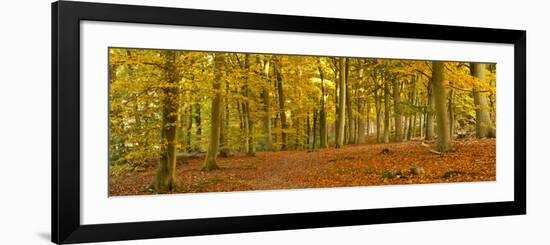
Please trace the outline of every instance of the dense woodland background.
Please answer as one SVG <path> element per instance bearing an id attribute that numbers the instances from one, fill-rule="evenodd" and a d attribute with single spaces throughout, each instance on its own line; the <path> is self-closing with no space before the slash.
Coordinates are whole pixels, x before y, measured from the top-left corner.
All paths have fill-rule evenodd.
<path id="1" fill-rule="evenodd" d="M 156 192 L 177 191 L 178 159 L 200 158 L 202 172 L 219 169 L 219 158 L 236 158 L 242 155 L 253 157 L 260 153 L 283 152 L 316 152 L 323 149 L 391 142 L 395 144 L 380 148 L 380 152 L 387 155 L 402 142 L 407 141 L 438 157 L 450 152 L 466 158 L 469 153 L 453 147 L 468 138 L 495 138 L 496 96 L 496 64 L 335 57 L 295 56 L 281 55 L 111 48 L 109 52 L 110 120 L 109 145 L 110 175 L 115 177 L 123 173 L 141 171 L 153 166 L 155 174 L 150 178 L 148 188 Z M 474 141 L 491 150 L 491 173 L 494 169 L 494 141 Z M 389 170 L 382 173 L 383 177 L 406 176 L 401 171 Z M 415 165 L 410 169 L 413 174 L 424 173 L 425 169 Z M 446 171 L 443 175 L 459 175 L 459 171 Z M 410 151 L 408 157 L 415 157 L 420 152 Z M 360 152 L 364 152 L 366 148 L 353 148 Z M 265 155 L 275 159 L 277 155 Z M 468 178 L 462 181 L 480 180 Z M 339 160 L 347 155 L 338 155 Z"/>

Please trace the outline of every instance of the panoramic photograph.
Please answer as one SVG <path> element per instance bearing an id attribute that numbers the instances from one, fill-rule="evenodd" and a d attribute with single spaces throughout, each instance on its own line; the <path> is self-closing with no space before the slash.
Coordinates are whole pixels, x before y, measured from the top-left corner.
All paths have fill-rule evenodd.
<path id="1" fill-rule="evenodd" d="M 491 181 L 496 181 L 496 92 L 497 64 L 465 61 L 444 61 L 252 53 L 172 50 L 113 47 L 108 49 L 109 115 L 109 196 L 275 190 Z"/>

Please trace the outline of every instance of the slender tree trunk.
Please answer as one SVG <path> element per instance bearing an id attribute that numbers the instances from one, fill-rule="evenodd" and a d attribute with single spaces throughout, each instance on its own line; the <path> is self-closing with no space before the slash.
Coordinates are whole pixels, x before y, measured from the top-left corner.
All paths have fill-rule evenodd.
<path id="1" fill-rule="evenodd" d="M 350 129 L 349 110 L 348 101 L 347 101 L 349 97 L 348 90 L 347 80 L 346 79 L 346 83 L 344 91 L 345 91 L 345 109 L 344 126 L 344 130 L 343 137 L 344 137 L 343 141 L 344 143 L 342 144 L 348 144 L 348 142 L 350 135 L 349 129 Z"/>
<path id="2" fill-rule="evenodd" d="M 449 130 L 448 115 L 446 105 L 447 98 L 444 83 L 444 62 L 438 62 L 434 61 L 432 68 L 433 69 L 432 76 L 433 91 L 434 95 L 434 100 L 437 123 L 437 145 L 438 151 L 442 152 L 446 152 L 451 150 L 451 146 Z"/>
<path id="3" fill-rule="evenodd" d="M 250 56 L 249 54 L 245 54 L 244 66 L 244 70 L 246 73 L 244 89 L 243 89 L 245 100 L 244 105 L 243 103 L 243 108 L 245 112 L 246 120 L 245 118 L 246 133 L 246 137 L 247 155 L 254 156 L 256 152 L 254 134 L 255 125 L 254 124 L 254 119 L 250 107 L 250 102 L 251 98 L 249 82 L 250 78 L 249 79 Z"/>
<path id="4" fill-rule="evenodd" d="M 340 95 L 339 97 L 341 87 L 340 84 L 341 78 L 340 80 L 341 75 L 340 70 L 339 61 L 335 61 L 335 67 L 336 65 L 335 72 L 334 80 L 335 82 L 335 95 L 334 93 L 335 102 L 334 100 L 335 110 L 334 128 L 335 136 L 335 148 L 340 134 L 340 130 L 339 125 L 340 125 L 339 120 L 340 110 L 339 106 L 340 100 Z"/>
<path id="5" fill-rule="evenodd" d="M 247 134 L 248 138 L 247 143 L 248 141 L 248 146 L 247 155 L 251 156 L 255 156 L 256 152 L 256 147 L 254 135 L 255 133 L 255 128 L 254 121 L 251 115 L 250 109 L 250 105 L 248 103 L 246 107 L 247 113 L 247 122 L 248 130 Z"/>
<path id="6" fill-rule="evenodd" d="M 364 127 L 364 125 L 362 121 L 360 120 L 364 120 L 363 114 L 364 106 L 360 101 L 359 95 L 357 90 L 355 90 L 355 98 L 356 96 L 355 103 L 356 101 L 355 106 L 357 112 L 355 113 L 354 118 L 354 129 L 355 127 L 354 136 L 354 144 L 358 144 L 359 141 L 360 127 Z M 362 129 L 363 134 L 363 138 L 364 136 L 364 128 Z"/>
<path id="7" fill-rule="evenodd" d="M 410 140 L 414 137 L 415 130 L 416 116 L 416 112 L 413 113 L 413 114 L 409 116 L 409 128 L 407 132 L 407 140 L 411 141 Z M 413 78 L 411 86 L 411 90 L 410 94 L 409 103 L 412 107 L 415 107 L 416 95 L 416 78 Z"/>
<path id="8" fill-rule="evenodd" d="M 410 140 L 410 137 L 409 137 L 412 117 L 410 116 L 404 116 L 403 119 L 403 136 L 402 136 L 404 141 L 406 141 Z"/>
<path id="9" fill-rule="evenodd" d="M 270 65 L 270 61 L 266 59 L 264 66 L 264 75 L 266 79 L 267 80 L 264 88 L 262 92 L 262 96 L 264 105 L 264 126 L 265 142 L 265 146 L 267 151 L 272 151 L 273 149 L 273 143 L 271 125 L 271 113 L 269 89 L 270 85 L 269 78 Z"/>
<path id="10" fill-rule="evenodd" d="M 375 101 L 376 121 L 376 143 L 380 143 L 381 141 L 381 127 L 382 123 L 381 112 L 381 100 L 380 91 L 378 88 L 375 92 Z"/>
<path id="11" fill-rule="evenodd" d="M 290 139 L 294 139 L 294 143 L 292 148 L 289 149 L 292 150 L 302 149 L 303 145 L 303 140 L 302 142 L 303 137 L 299 137 L 303 135 L 295 134 L 290 134 Z M 294 124 L 289 124 L 290 127 L 294 127 L 294 132 L 299 132 L 303 129 L 301 129 L 302 124 L 298 123 L 292 123 Z M 291 122 L 293 121 L 292 116 L 292 114 L 289 118 Z M 297 120 L 298 120 L 298 118 L 294 119 Z"/>
<path id="12" fill-rule="evenodd" d="M 365 142 L 365 117 L 364 112 L 360 104 L 358 104 L 359 108 L 358 112 L 359 111 L 357 119 L 357 138 L 356 143 L 359 144 L 364 144 Z M 367 120 L 367 126 L 368 124 L 368 118 Z M 367 104 L 367 109 L 368 107 L 368 102 Z"/>
<path id="13" fill-rule="evenodd" d="M 346 109 L 347 131 L 346 129 L 347 136 L 346 140 L 347 144 L 353 144 L 355 140 L 354 137 L 354 119 L 352 103 L 352 99 L 351 92 L 352 94 L 351 82 L 349 78 L 349 58 L 346 58 L 345 67 L 345 77 L 346 89 L 345 87 L 346 93 L 346 102 L 345 100 L 346 105 Z"/>
<path id="14" fill-rule="evenodd" d="M 311 113 L 307 112 L 306 119 L 306 142 L 305 142 L 308 147 L 309 147 L 311 138 L 311 131 L 310 118 L 310 114 Z"/>
<path id="15" fill-rule="evenodd" d="M 314 151 L 316 150 L 316 146 L 317 128 L 317 111 L 318 110 L 314 109 L 313 116 L 313 133 L 312 146 L 311 150 Z"/>
<path id="16" fill-rule="evenodd" d="M 369 137 L 370 137 L 371 129 L 371 120 L 370 116 L 371 106 L 371 102 L 370 104 L 367 98 L 366 107 L 367 107 L 366 112 L 366 128 L 367 126 L 366 132 L 366 136 Z M 364 141 L 363 143 L 365 143 Z M 365 142 L 365 139 L 364 140 Z"/>
<path id="17" fill-rule="evenodd" d="M 186 111 L 183 117 L 184 123 L 185 129 L 184 138 L 182 142 L 183 147 L 185 152 L 190 152 L 191 148 L 191 139 L 192 131 L 191 133 L 192 127 L 192 111 L 190 106 Z"/>
<path id="18" fill-rule="evenodd" d="M 195 105 L 194 103 L 194 113 L 193 118 L 194 116 L 195 131 L 195 135 L 194 139 L 195 141 L 192 146 L 193 147 L 193 151 L 197 151 L 198 152 L 202 150 L 201 144 L 202 140 L 202 122 L 201 105 L 200 103 L 196 103 Z"/>
<path id="19" fill-rule="evenodd" d="M 241 107 L 241 103 L 242 102 L 238 101 L 236 103 L 237 110 L 239 121 L 239 129 L 244 129 L 244 120 L 243 113 Z"/>
<path id="20" fill-rule="evenodd" d="M 451 88 L 449 92 L 448 99 L 448 105 L 449 121 L 450 135 L 450 139 L 454 139 L 453 138 L 455 134 L 455 122 L 454 103 L 454 89 Z"/>
<path id="21" fill-rule="evenodd" d="M 336 148 L 340 148 L 344 145 L 345 116 L 346 108 L 345 110 L 346 102 L 346 89 L 345 72 L 345 68 L 346 58 L 341 57 L 339 62 L 340 68 L 340 78 L 339 85 L 340 89 L 339 93 L 338 110 L 338 116 L 337 114 L 338 122 L 337 127 L 338 129 L 336 137 Z"/>
<path id="22" fill-rule="evenodd" d="M 344 144 L 348 144 L 349 134 L 349 120 L 347 119 L 350 119 L 346 116 L 344 120 L 344 129 L 343 138 L 344 138 L 343 140 Z"/>
<path id="23" fill-rule="evenodd" d="M 158 170 L 152 185 L 152 188 L 161 193 L 172 191 L 176 188 L 176 156 L 177 134 L 177 130 L 178 98 L 179 98 L 178 83 L 179 77 L 176 71 L 176 52 L 172 51 L 163 51 L 162 56 L 164 56 L 165 78 L 167 84 L 163 89 L 162 106 L 163 110 L 161 135 L 162 141 L 160 153 L 160 158 Z"/>
<path id="24" fill-rule="evenodd" d="M 390 94 L 387 82 L 385 80 L 384 89 L 384 143 L 389 143 L 390 127 L 390 115 L 391 117 L 390 108 L 390 104 L 389 102 Z"/>
<path id="25" fill-rule="evenodd" d="M 409 116 L 409 128 L 407 132 L 407 140 L 409 141 L 414 137 L 416 124 L 416 113 L 411 116 Z"/>
<path id="26" fill-rule="evenodd" d="M 489 108 L 487 96 L 482 92 L 477 89 L 474 89 L 473 94 L 476 116 L 476 136 L 479 138 L 483 138 L 488 137 L 491 129 L 491 121 L 489 113 Z M 485 82 L 485 64 L 479 63 L 470 63 L 471 75 L 480 80 L 481 84 Z"/>
<path id="27" fill-rule="evenodd" d="M 420 136 L 418 131 L 416 130 L 418 127 L 418 125 L 422 125 L 421 117 L 415 111 L 413 118 L 413 131 L 411 139 L 412 139 L 416 138 Z M 422 131 L 421 129 L 420 131 Z"/>
<path id="28" fill-rule="evenodd" d="M 278 112 L 274 113 L 274 117 L 275 117 L 272 122 L 273 124 L 273 128 L 277 129 L 279 128 L 280 130 L 280 119 L 279 104 L 278 106 L 279 101 L 278 88 L 277 83 L 278 85 L 277 79 L 275 79 L 272 85 L 275 92 L 273 95 L 274 95 L 274 101 L 277 101 L 277 111 Z M 275 145 L 278 145 L 279 140 L 280 141 L 278 132 L 277 134 L 273 134 L 274 151 L 275 149 Z M 276 78 L 276 72 L 275 65 L 274 61 L 272 64 L 273 66 L 274 75 Z M 277 150 L 279 149 L 278 147 Z"/>
<path id="29" fill-rule="evenodd" d="M 244 139 L 244 151 L 248 153 L 248 152 L 250 148 L 249 126 L 248 113 L 247 106 L 246 102 L 242 102 L 241 104 L 243 116 L 243 126 L 241 134 L 242 134 L 242 138 Z M 246 100 L 246 94 L 243 94 L 243 96 Z"/>
<path id="30" fill-rule="evenodd" d="M 321 99 L 320 101 L 321 103 L 319 123 L 320 131 L 320 148 L 326 148 L 328 147 L 327 136 L 327 120 L 326 116 L 325 99 L 325 91 L 324 78 L 324 74 L 320 63 L 318 68 L 321 82 Z"/>
<path id="31" fill-rule="evenodd" d="M 400 95 L 401 91 L 399 82 L 397 78 L 393 78 L 392 80 L 393 84 L 393 92 L 394 112 L 395 134 L 395 139 L 393 139 L 397 142 L 401 142 L 402 141 L 403 125 L 401 111 L 400 106 L 401 108 L 401 97 Z"/>
<path id="32" fill-rule="evenodd" d="M 220 133 L 220 143 L 219 148 L 223 150 L 226 145 L 225 143 L 226 141 L 225 133 L 226 135 L 225 124 L 225 111 L 226 110 L 222 109 L 220 111 Z M 224 103 L 222 100 L 221 105 L 222 103 L 221 107 L 224 108 Z"/>
<path id="33" fill-rule="evenodd" d="M 211 112 L 210 131 L 209 142 L 204 164 L 201 170 L 204 171 L 209 171 L 219 169 L 216 160 L 218 152 L 220 135 L 221 119 L 221 93 L 222 93 L 221 89 L 222 71 L 224 64 L 224 54 L 216 53 L 214 59 L 214 81 L 213 85 L 214 97 L 211 103 Z"/>
<path id="34" fill-rule="evenodd" d="M 280 118 L 280 113 L 275 113 L 275 117 L 273 121 L 273 128 L 280 128 L 280 120 L 279 116 Z M 278 134 L 273 134 L 273 141 L 275 145 L 278 142 L 279 138 L 278 139 Z M 278 101 L 278 98 L 277 99 Z M 274 149 L 275 151 L 275 148 Z"/>
<path id="35" fill-rule="evenodd" d="M 228 99 L 230 91 L 229 84 L 228 82 L 225 82 L 226 85 L 225 90 L 226 96 L 225 94 L 224 103 L 225 111 L 222 112 L 222 117 L 220 118 L 223 118 L 222 123 L 220 134 L 220 149 L 229 148 L 228 143 L 228 138 L 227 134 L 229 133 L 229 122 L 230 118 L 229 111 L 229 99 Z M 224 149 L 227 150 L 229 149 Z"/>
<path id="36" fill-rule="evenodd" d="M 286 131 L 288 125 L 287 125 L 285 105 L 285 99 L 283 85 L 282 75 L 280 69 L 280 64 L 277 62 L 275 62 L 274 65 L 275 74 L 277 82 L 277 86 L 279 105 L 279 113 L 281 124 L 281 147 L 282 151 L 287 149 L 287 135 Z"/>
<path id="37" fill-rule="evenodd" d="M 410 114 L 409 121 L 409 129 L 407 137 L 407 141 L 408 139 L 409 141 L 416 137 L 416 130 L 417 112 L 415 111 L 414 110 L 411 116 Z M 414 108 L 416 108 L 416 89 L 415 85 L 412 90 L 413 90 L 412 95 L 411 102 L 411 106 Z"/>
<path id="38" fill-rule="evenodd" d="M 227 115 L 225 109 L 227 99 L 221 101 L 221 108 L 223 108 L 224 109 L 220 110 L 220 121 L 221 119 L 220 128 L 220 149 L 223 149 L 227 146 L 226 141 L 227 140 L 226 135 L 226 126 L 225 128 L 226 121 L 226 117 Z"/>
<path id="39" fill-rule="evenodd" d="M 177 145 L 178 147 L 176 148 L 177 152 L 182 152 L 185 141 L 184 136 L 184 125 L 185 121 L 184 116 L 181 110 L 182 106 L 180 102 L 179 108 L 179 112 L 177 114 L 177 128 L 176 132 L 177 138 Z"/>
<path id="40" fill-rule="evenodd" d="M 433 114 L 434 110 L 434 106 L 433 85 L 433 81 L 430 81 L 428 87 L 428 92 L 427 97 L 428 95 L 427 101 L 428 101 L 427 105 L 426 114 L 426 140 L 430 140 L 433 139 L 434 131 Z"/>
<path id="41" fill-rule="evenodd" d="M 186 152 L 190 152 L 192 150 L 191 147 L 192 130 L 193 120 L 193 111 L 191 106 L 189 106 L 187 110 L 186 127 L 186 131 L 185 144 L 185 150 Z"/>
<path id="42" fill-rule="evenodd" d="M 361 132 L 360 132 L 362 129 L 363 137 L 364 139 L 364 135 L 365 132 L 364 127 L 364 120 L 363 115 L 359 114 L 361 108 L 357 108 L 358 110 L 357 115 L 354 116 L 354 144 L 358 144 L 360 140 L 360 136 L 359 136 Z M 363 127 L 363 129 L 360 128 Z"/>
<path id="43" fill-rule="evenodd" d="M 421 139 L 424 138 L 424 113 L 420 113 L 418 117 L 419 121 L 418 127 L 419 129 L 419 136 Z"/>

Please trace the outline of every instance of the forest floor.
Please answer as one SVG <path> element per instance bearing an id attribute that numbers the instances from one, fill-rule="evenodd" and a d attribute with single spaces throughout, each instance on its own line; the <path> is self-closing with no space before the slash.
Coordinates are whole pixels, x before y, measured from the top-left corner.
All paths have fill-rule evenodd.
<path id="1" fill-rule="evenodd" d="M 204 172 L 199 171 L 205 157 L 185 158 L 178 158 L 177 179 L 178 193 L 217 192 L 260 190 L 363 186 L 399 184 L 409 184 L 492 181 L 496 181 L 496 139 L 465 139 L 453 141 L 454 148 L 453 152 L 442 154 L 435 154 L 419 141 L 412 141 L 400 143 L 348 145 L 340 149 L 328 148 L 313 152 L 295 151 L 259 152 L 254 156 L 237 155 L 225 158 L 218 157 L 219 170 Z M 109 191 L 110 196 L 155 194 L 148 188 L 156 172 L 156 163 L 149 167 L 115 174 L 110 170 Z M 426 142 L 433 150 L 435 142 Z"/>

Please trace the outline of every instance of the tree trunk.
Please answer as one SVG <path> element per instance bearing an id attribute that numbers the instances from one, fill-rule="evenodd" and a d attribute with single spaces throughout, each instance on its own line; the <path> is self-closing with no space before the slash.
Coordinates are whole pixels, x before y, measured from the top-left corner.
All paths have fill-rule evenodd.
<path id="1" fill-rule="evenodd" d="M 335 111 L 334 128 L 335 136 L 334 134 L 335 142 L 335 147 L 336 147 L 338 135 L 340 135 L 339 120 L 339 114 L 340 116 L 339 109 L 339 104 L 340 100 L 339 96 L 340 90 L 340 82 L 339 61 L 335 61 L 335 73 L 334 78 L 335 84 L 335 88 L 334 93 L 335 91 L 334 97 L 335 101 L 334 102 Z"/>
<path id="2" fill-rule="evenodd" d="M 275 117 L 273 121 L 273 128 L 280 128 L 280 113 L 275 113 Z M 273 134 L 273 141 L 275 145 L 277 143 L 279 139 L 278 138 L 278 134 Z M 277 99 L 278 101 L 278 98 Z M 275 151 L 275 148 L 274 149 Z"/>
<path id="3" fill-rule="evenodd" d="M 403 125 L 401 111 L 400 106 L 401 100 L 400 95 L 401 91 L 399 82 L 397 78 L 393 78 L 392 80 L 393 86 L 393 92 L 394 112 L 395 134 L 395 142 L 400 142 L 402 141 Z"/>
<path id="4" fill-rule="evenodd" d="M 305 142 L 308 147 L 309 147 L 311 138 L 311 131 L 310 118 L 310 114 L 311 113 L 307 112 L 306 121 L 306 140 Z"/>
<path id="5" fill-rule="evenodd" d="M 230 118 L 229 111 L 229 98 L 228 100 L 230 90 L 228 81 L 226 82 L 224 103 L 223 102 L 224 111 L 222 111 L 222 125 L 220 131 L 220 147 L 221 149 L 228 148 L 228 138 L 227 134 L 229 133 L 229 122 Z M 224 149 L 227 150 L 229 149 Z"/>
<path id="6" fill-rule="evenodd" d="M 254 136 L 255 130 L 254 121 L 251 115 L 249 102 L 246 106 L 247 123 L 247 127 L 248 127 L 247 131 L 248 141 L 247 139 L 248 144 L 247 155 L 251 156 L 255 156 L 256 150 L 255 140 Z"/>
<path id="7" fill-rule="evenodd" d="M 390 111 L 390 107 L 389 98 L 390 98 L 388 85 L 386 81 L 383 82 L 385 82 L 384 87 L 384 143 L 389 143 L 390 127 L 390 115 L 391 115 Z"/>
<path id="8" fill-rule="evenodd" d="M 430 81 L 429 80 L 428 90 L 427 97 L 428 95 L 427 101 L 428 101 L 427 105 L 426 114 L 426 140 L 429 140 L 433 139 L 434 131 L 433 117 L 434 107 L 433 83 L 434 82 Z"/>
<path id="9" fill-rule="evenodd" d="M 177 114 L 177 127 L 176 131 L 177 139 L 177 152 L 182 152 L 185 141 L 184 136 L 184 125 L 185 121 L 184 116 L 181 110 L 181 109 L 183 106 L 181 104 L 177 107 L 179 107 L 179 111 Z"/>
<path id="10" fill-rule="evenodd" d="M 210 133 L 209 142 L 204 164 L 201 170 L 204 171 L 209 171 L 214 170 L 219 168 L 216 162 L 218 152 L 220 135 L 221 119 L 221 89 L 222 71 L 224 64 L 224 54 L 216 53 L 214 59 L 214 80 L 213 85 L 214 97 L 211 103 L 211 110 Z"/>
<path id="11" fill-rule="evenodd" d="M 192 127 L 193 123 L 193 108 L 190 106 L 189 105 L 188 114 L 187 124 L 186 131 L 185 148 L 187 152 L 190 152 L 192 150 L 191 147 Z"/>
<path id="12" fill-rule="evenodd" d="M 444 62 L 438 62 L 434 61 L 432 68 L 433 70 L 432 75 L 432 79 L 434 99 L 435 108 L 437 123 L 437 145 L 438 151 L 442 152 L 446 152 L 451 150 L 451 146 L 449 130 L 448 116 L 446 104 L 447 99 L 446 94 L 444 83 Z"/>
<path id="13" fill-rule="evenodd" d="M 327 136 L 327 122 L 326 118 L 325 97 L 324 75 L 321 65 L 319 63 L 319 72 L 321 83 L 321 90 L 322 94 L 321 99 L 321 103 L 319 123 L 320 131 L 320 148 L 326 148 L 328 147 Z"/>
<path id="14" fill-rule="evenodd" d="M 345 70 L 346 58 L 341 57 L 339 62 L 340 68 L 339 86 L 340 88 L 339 94 L 338 109 L 338 114 L 337 116 L 338 120 L 336 140 L 336 148 L 341 148 L 344 143 L 345 118 L 346 94 L 346 86 L 345 75 Z"/>
<path id="15" fill-rule="evenodd" d="M 411 138 L 412 124 L 413 117 L 409 115 L 404 117 L 404 131 L 403 136 L 404 140 L 409 141 L 410 141 Z"/>
<path id="16" fill-rule="evenodd" d="M 415 135 L 416 113 L 415 111 L 412 115 L 409 115 L 409 120 L 408 125 L 409 123 L 409 128 L 407 132 L 407 140 L 410 141 Z M 411 86 L 411 89 L 409 101 L 410 105 L 414 108 L 415 107 L 416 97 L 416 78 L 413 78 Z"/>
<path id="17" fill-rule="evenodd" d="M 414 115 L 410 116 L 409 117 L 409 123 L 408 121 L 409 127 L 407 133 L 407 140 L 410 141 L 414 136 L 415 130 L 416 116 L 416 112 Z"/>
<path id="18" fill-rule="evenodd" d="M 475 88 L 474 87 L 473 95 L 475 107 L 476 117 L 476 136 L 479 138 L 484 138 L 489 136 L 489 132 L 491 129 L 491 121 L 489 113 L 489 108 L 487 96 L 482 92 Z M 470 63 L 471 75 L 480 80 L 481 83 L 485 82 L 485 64 L 479 63 Z"/>
<path id="19" fill-rule="evenodd" d="M 304 138 L 299 136 L 302 136 L 299 134 L 294 133 L 295 134 L 290 134 L 290 139 L 294 139 L 294 143 L 292 147 L 287 149 L 294 150 L 300 150 L 303 146 L 303 141 L 300 141 Z M 294 127 L 294 128 L 293 132 L 300 132 L 302 124 L 298 122 L 298 118 L 294 119 L 296 120 L 295 123 L 289 124 L 290 127 Z M 291 122 L 293 121 L 292 117 L 292 113 L 290 118 L 289 116 L 289 118 Z"/>
<path id="20" fill-rule="evenodd" d="M 264 88 L 262 92 L 262 97 L 264 105 L 264 126 L 265 142 L 265 146 L 267 151 L 272 151 L 273 149 L 273 143 L 271 125 L 271 113 L 269 89 L 270 85 L 269 80 L 270 61 L 266 59 L 264 66 L 264 75 L 266 80 L 267 80 Z"/>
<path id="21" fill-rule="evenodd" d="M 359 107 L 359 111 L 357 119 L 357 138 L 356 142 L 357 144 L 361 144 L 365 143 L 365 117 L 363 109 L 362 111 L 362 107 L 359 103 L 358 105 Z M 367 103 L 367 107 L 368 109 L 368 105 Z"/>
<path id="22" fill-rule="evenodd" d="M 369 137 L 370 137 L 371 129 L 371 120 L 370 116 L 371 106 L 371 102 L 370 104 L 367 97 L 366 108 L 367 106 L 366 113 L 366 128 L 367 126 L 366 132 L 366 136 Z M 365 137 L 363 143 L 365 143 L 366 142 Z"/>
<path id="23" fill-rule="evenodd" d="M 419 133 L 418 133 L 420 138 L 424 138 L 424 113 L 420 113 L 418 116 L 419 123 L 418 125 Z"/>
<path id="24" fill-rule="evenodd" d="M 377 89 L 375 92 L 375 102 L 376 122 L 376 143 L 380 143 L 381 141 L 381 127 L 382 123 L 381 114 L 381 100 L 380 89 Z"/>
<path id="25" fill-rule="evenodd" d="M 314 109 L 313 116 L 313 130 L 312 128 L 313 133 L 312 146 L 311 150 L 314 151 L 316 150 L 316 146 L 317 128 L 317 111 L 318 110 Z"/>
<path id="26" fill-rule="evenodd" d="M 241 104 L 243 116 L 243 127 L 241 133 L 244 140 L 244 151 L 247 152 L 249 151 L 250 147 L 249 127 L 248 113 L 247 106 L 246 102 L 243 101 Z M 246 100 L 246 94 L 243 94 L 243 96 Z"/>
<path id="27" fill-rule="evenodd" d="M 355 140 L 354 137 L 354 120 L 352 102 L 352 97 L 351 95 L 352 91 L 350 83 L 349 74 L 349 59 L 346 59 L 345 68 L 346 98 L 346 102 L 347 130 L 347 138 L 345 142 L 347 142 L 347 144 L 353 144 Z"/>
<path id="28" fill-rule="evenodd" d="M 451 88 L 449 92 L 448 99 L 448 105 L 449 121 L 450 135 L 450 139 L 453 139 L 455 132 L 455 122 L 454 103 L 454 89 Z"/>
<path id="29" fill-rule="evenodd" d="M 247 133 L 246 131 L 247 140 L 246 138 L 247 146 L 247 155 L 254 156 L 256 152 L 254 134 L 254 119 L 250 108 L 250 104 L 251 96 L 249 82 L 250 78 L 249 77 L 249 72 L 250 54 L 245 54 L 244 70 L 246 74 L 244 79 L 245 81 L 245 85 L 243 90 L 245 99 L 244 106 L 245 113 L 246 117 L 246 127 Z"/>
<path id="30" fill-rule="evenodd" d="M 161 193 L 172 191 L 176 188 L 176 161 L 177 129 L 178 99 L 179 95 L 178 84 L 179 77 L 176 68 L 176 52 L 172 51 L 163 51 L 162 54 L 164 61 L 166 86 L 162 89 L 163 93 L 162 100 L 162 127 L 161 136 L 162 140 L 160 152 L 160 158 L 158 170 L 153 183 L 152 188 Z"/>
<path id="31" fill-rule="evenodd" d="M 226 132 L 225 127 L 225 118 L 226 112 L 225 114 L 225 109 L 221 109 L 220 112 L 220 141 L 220 149 L 224 149 L 224 148 L 226 145 L 226 140 L 227 140 L 225 136 Z M 224 108 L 224 101 L 221 101 L 221 108 Z"/>
<path id="32" fill-rule="evenodd" d="M 244 127 L 244 120 L 243 113 L 241 109 L 241 102 L 237 100 L 236 102 L 236 106 L 239 120 L 239 129 L 241 129 L 241 131 Z M 237 91 L 234 93 L 238 93 Z"/>
<path id="33" fill-rule="evenodd" d="M 281 149 L 286 151 L 287 147 L 287 135 L 286 131 L 288 125 L 287 125 L 285 105 L 285 99 L 283 86 L 282 75 L 280 69 L 280 64 L 277 62 L 275 62 L 274 65 L 275 74 L 277 82 L 277 86 L 279 105 L 279 113 L 281 124 Z"/>

